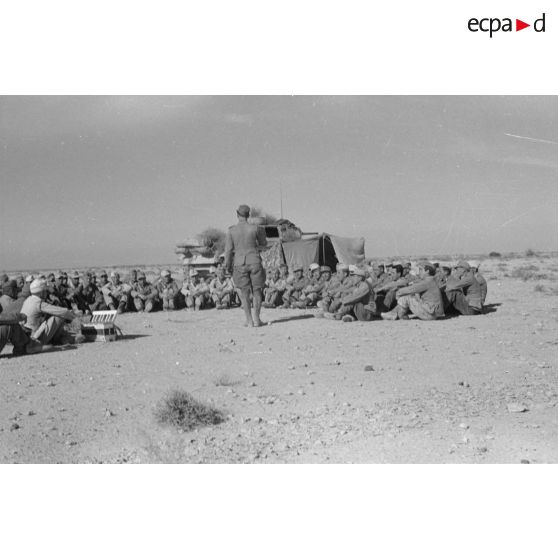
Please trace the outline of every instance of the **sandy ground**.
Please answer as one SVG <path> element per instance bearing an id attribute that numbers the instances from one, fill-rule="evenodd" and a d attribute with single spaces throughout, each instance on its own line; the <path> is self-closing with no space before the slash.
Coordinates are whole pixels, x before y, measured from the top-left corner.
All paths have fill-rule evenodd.
<path id="1" fill-rule="evenodd" d="M 11 358 L 7 347 L 0 359 L 0 463 L 347 463 L 541 463 L 558 463 L 558 301 L 555 288 L 558 267 L 556 258 L 522 260 L 488 260 L 483 271 L 489 283 L 489 314 L 473 317 L 461 317 L 430 323 L 413 320 L 405 322 L 340 323 L 314 319 L 314 311 L 265 310 L 262 317 L 272 323 L 260 329 L 244 329 L 241 310 L 121 315 L 117 322 L 126 337 L 113 343 L 93 343 L 45 354 Z M 152 413 L 156 404 L 170 389 L 182 388 L 201 400 L 211 402 L 228 416 L 223 424 L 186 432 L 158 425 Z M 530 279 L 513 278 L 519 268 L 530 265 L 537 268 Z"/>

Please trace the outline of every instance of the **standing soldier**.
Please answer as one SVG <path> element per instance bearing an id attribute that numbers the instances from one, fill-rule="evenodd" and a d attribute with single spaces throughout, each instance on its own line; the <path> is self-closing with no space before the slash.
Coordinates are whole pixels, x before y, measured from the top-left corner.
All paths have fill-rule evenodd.
<path id="1" fill-rule="evenodd" d="M 240 205 L 237 210 L 238 223 L 230 227 L 226 235 L 225 254 L 225 268 L 232 274 L 234 285 L 240 292 L 241 303 L 245 314 L 245 325 L 251 327 L 261 327 L 260 313 L 266 276 L 258 249 L 267 246 L 267 241 L 264 228 L 247 223 L 250 212 L 250 208 L 246 205 Z M 251 304 L 253 300 L 253 317 L 251 313 Z"/>
<path id="2" fill-rule="evenodd" d="M 158 295 L 161 302 L 163 310 L 173 310 L 178 309 L 178 305 L 180 293 L 180 289 L 171 274 L 170 270 L 166 269 L 161 272 L 161 277 L 157 284 Z"/>

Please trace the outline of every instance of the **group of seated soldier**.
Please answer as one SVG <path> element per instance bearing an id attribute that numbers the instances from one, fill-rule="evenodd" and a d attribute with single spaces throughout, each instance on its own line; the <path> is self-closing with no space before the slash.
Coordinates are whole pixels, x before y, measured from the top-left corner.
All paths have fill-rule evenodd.
<path id="1" fill-rule="evenodd" d="M 424 262 L 414 266 L 410 262 L 386 264 L 374 263 L 364 266 L 337 264 L 334 275 L 329 266 L 323 266 L 313 263 L 305 270 L 299 265 L 292 266 L 290 272 L 286 265 L 268 270 L 263 305 L 267 308 L 319 308 L 318 317 L 347 321 L 369 321 L 375 318 L 390 319 L 408 319 L 410 313 L 423 320 L 434 320 L 453 313 L 470 315 L 482 312 L 487 290 L 486 282 L 478 271 L 479 263 L 461 260 L 456 264 L 444 264 Z"/>

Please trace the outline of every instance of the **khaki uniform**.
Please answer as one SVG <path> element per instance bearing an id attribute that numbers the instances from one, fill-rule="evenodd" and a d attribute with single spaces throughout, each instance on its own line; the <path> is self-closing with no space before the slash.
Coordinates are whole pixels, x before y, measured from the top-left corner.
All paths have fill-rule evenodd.
<path id="1" fill-rule="evenodd" d="M 140 312 L 144 311 L 147 312 L 151 312 L 157 309 L 159 302 L 159 293 L 157 287 L 146 281 L 142 284 L 139 280 L 133 284 L 131 293 L 130 294 L 136 311 Z"/>
<path id="2" fill-rule="evenodd" d="M 163 310 L 174 310 L 178 308 L 179 304 L 179 299 L 181 291 L 175 280 L 171 278 L 171 282 L 166 282 L 165 278 L 161 278 L 156 284 L 156 288 L 158 292 L 158 298 L 162 305 Z"/>
<path id="3" fill-rule="evenodd" d="M 186 300 L 186 305 L 188 309 L 192 309 L 199 310 L 205 307 L 210 299 L 210 287 L 202 280 L 196 283 L 190 279 L 183 287 L 181 291 Z"/>
<path id="4" fill-rule="evenodd" d="M 409 286 L 399 290 L 397 294 L 397 303 L 405 312 L 410 311 L 420 319 L 425 320 L 434 320 L 444 316 L 444 304 L 442 298 L 442 293 L 434 276 L 430 276 L 420 281 L 418 281 Z"/>
<path id="5" fill-rule="evenodd" d="M 234 286 L 231 279 L 226 277 L 222 279 L 216 277 L 209 282 L 209 292 L 212 300 L 217 308 L 223 308 L 221 307 L 229 308 L 232 303 L 232 297 L 234 293 Z"/>
<path id="6" fill-rule="evenodd" d="M 469 315 L 480 314 L 482 307 L 481 288 L 472 271 L 466 271 L 459 280 L 456 276 L 450 276 L 447 282 L 445 292 L 450 310 L 453 309 L 463 315 Z"/>
<path id="7" fill-rule="evenodd" d="M 31 337 L 44 345 L 58 340 L 64 333 L 64 322 L 73 320 L 75 316 L 70 310 L 49 304 L 43 301 L 39 296 L 31 295 L 24 302 L 21 311 L 26 317 L 26 321 L 24 325 L 24 329 L 29 332 Z"/>

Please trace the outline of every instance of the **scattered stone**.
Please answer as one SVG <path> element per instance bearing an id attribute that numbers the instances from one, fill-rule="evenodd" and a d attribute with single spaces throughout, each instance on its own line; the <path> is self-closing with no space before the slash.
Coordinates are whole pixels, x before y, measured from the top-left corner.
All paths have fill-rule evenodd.
<path id="1" fill-rule="evenodd" d="M 105 409 L 105 417 L 109 418 L 115 416 L 115 414 L 109 409 Z"/>
<path id="2" fill-rule="evenodd" d="M 14 431 L 20 429 L 20 425 L 18 423 L 14 422 L 15 423 L 12 423 L 10 427 L 10 431 Z"/>
<path id="3" fill-rule="evenodd" d="M 288 370 L 294 370 L 295 368 L 295 366 L 294 365 L 290 365 L 289 367 L 288 365 Z"/>
<path id="4" fill-rule="evenodd" d="M 468 427 L 470 426 L 465 423 L 460 423 L 459 426 L 459 428 L 466 429 L 470 428 Z"/>
<path id="5" fill-rule="evenodd" d="M 367 365 L 364 367 L 364 371 L 370 372 L 375 370 L 373 366 L 371 365 Z"/>
<path id="6" fill-rule="evenodd" d="M 27 415 L 29 416 L 33 416 L 36 415 L 36 412 L 32 410 L 28 411 Z"/>
<path id="7" fill-rule="evenodd" d="M 257 384 L 255 382 L 251 382 L 249 385 L 249 387 L 256 387 Z"/>
<path id="8" fill-rule="evenodd" d="M 526 412 L 529 410 L 528 409 L 525 405 L 517 403 L 509 403 L 507 406 L 508 412 L 513 413 L 519 413 Z"/>
<path id="9" fill-rule="evenodd" d="M 297 391 L 298 395 L 302 395 L 301 396 L 305 395 L 305 391 L 301 389 Z"/>
<path id="10" fill-rule="evenodd" d="M 486 453 L 488 452 L 488 448 L 486 446 L 482 446 L 478 448 L 478 451 L 481 453 Z"/>
<path id="11" fill-rule="evenodd" d="M 335 397 L 336 393 L 335 395 L 335 392 L 329 392 L 328 395 L 330 397 Z"/>

